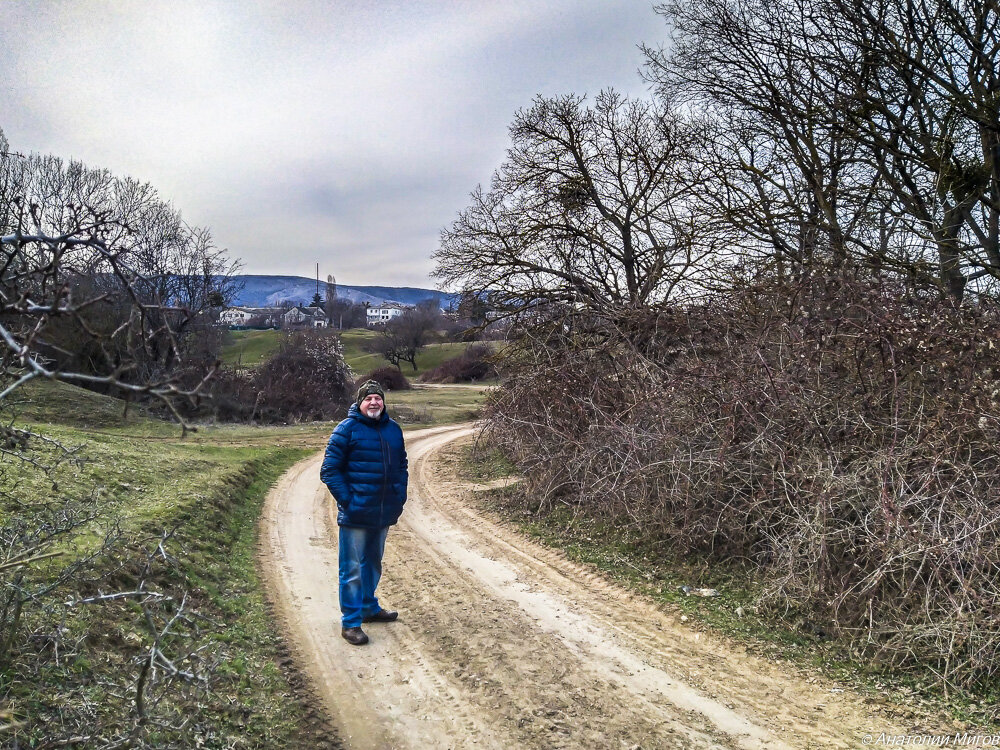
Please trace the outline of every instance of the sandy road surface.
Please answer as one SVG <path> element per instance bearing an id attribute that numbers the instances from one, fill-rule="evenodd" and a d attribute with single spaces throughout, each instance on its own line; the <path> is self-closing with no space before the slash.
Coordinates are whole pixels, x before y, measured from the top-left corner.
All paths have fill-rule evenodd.
<path id="1" fill-rule="evenodd" d="M 271 492 L 262 519 L 261 562 L 273 601 L 296 660 L 349 748 L 752 748 L 861 747 L 866 732 L 905 733 L 868 709 L 860 699 L 825 682 L 810 682 L 693 629 L 565 559 L 480 516 L 462 501 L 469 493 L 434 456 L 438 448 L 471 432 L 461 425 L 423 430 L 406 435 L 411 467 L 410 498 L 401 523 L 390 531 L 379 600 L 401 612 L 397 623 L 365 625 L 371 644 L 353 648 L 340 638 L 337 593 L 336 527 L 327 490 L 318 480 L 321 453 L 296 465 Z"/>

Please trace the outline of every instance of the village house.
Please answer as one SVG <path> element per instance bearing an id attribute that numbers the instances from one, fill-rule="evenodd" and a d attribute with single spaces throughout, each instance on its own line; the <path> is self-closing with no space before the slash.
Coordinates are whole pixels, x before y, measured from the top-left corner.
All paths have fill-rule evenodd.
<path id="1" fill-rule="evenodd" d="M 381 305 L 374 305 L 367 308 L 367 326 L 382 325 L 387 323 L 391 320 L 402 315 L 410 307 L 394 303 L 384 303 Z"/>
<path id="2" fill-rule="evenodd" d="M 277 307 L 265 307 L 261 308 L 247 307 L 233 307 L 222 311 L 219 316 L 219 324 L 232 327 L 278 328 L 281 322 L 282 309 Z"/>
<path id="3" fill-rule="evenodd" d="M 283 323 L 282 327 L 286 329 L 299 328 L 322 328 L 327 327 L 328 323 L 325 311 L 321 308 L 313 307 L 292 307 L 282 317 Z"/>

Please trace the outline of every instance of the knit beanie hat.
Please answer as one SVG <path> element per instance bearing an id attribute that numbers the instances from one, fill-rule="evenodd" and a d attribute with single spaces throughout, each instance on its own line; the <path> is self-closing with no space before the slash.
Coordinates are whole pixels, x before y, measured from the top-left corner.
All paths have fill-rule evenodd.
<path id="1" fill-rule="evenodd" d="M 365 397 L 372 394 L 377 394 L 384 399 L 385 397 L 385 392 L 379 383 L 374 380 L 369 380 L 360 387 L 358 391 L 356 404 L 360 405 Z"/>

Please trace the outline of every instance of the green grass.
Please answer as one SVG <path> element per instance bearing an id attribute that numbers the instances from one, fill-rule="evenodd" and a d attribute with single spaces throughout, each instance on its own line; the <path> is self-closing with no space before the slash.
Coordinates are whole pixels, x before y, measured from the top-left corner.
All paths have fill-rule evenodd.
<path id="1" fill-rule="evenodd" d="M 251 367 L 260 365 L 276 352 L 281 342 L 282 332 L 273 330 L 240 330 L 227 332 L 231 340 L 223 346 L 219 357 L 225 365 Z M 357 378 L 377 368 L 391 366 L 382 356 L 369 351 L 379 335 L 375 329 L 349 329 L 340 332 L 345 361 Z M 410 380 L 416 379 L 426 372 L 435 368 L 443 362 L 464 352 L 469 344 L 462 342 L 431 343 L 420 350 L 416 357 L 417 368 L 415 372 L 409 363 L 402 363 L 402 372 Z"/>
<path id="2" fill-rule="evenodd" d="M 425 373 L 435 368 L 446 360 L 457 356 L 464 352 L 469 344 L 461 342 L 445 342 L 430 344 L 418 351 L 416 358 L 417 369 L 415 371 L 408 361 L 401 363 L 401 371 L 408 380 L 415 380 Z M 363 353 L 353 354 L 350 358 L 345 351 L 345 360 L 357 378 L 377 368 L 392 366 L 379 354 Z"/>
<path id="3" fill-rule="evenodd" d="M 368 351 L 377 339 L 379 331 L 372 329 L 350 329 L 342 332 L 341 337 L 344 350 L 345 362 L 350 366 L 356 378 L 378 368 L 392 366 L 382 356 Z M 441 342 L 428 344 L 416 354 L 417 370 L 413 369 L 409 363 L 401 363 L 401 371 L 408 380 L 415 380 L 425 373 L 435 368 L 448 359 L 453 358 L 463 353 L 469 345 L 467 342 Z"/>
<path id="4" fill-rule="evenodd" d="M 474 420 L 478 417 L 479 409 L 489 393 L 489 386 L 462 387 L 439 387 L 431 388 L 417 384 L 411 390 L 401 391 L 390 391 L 385 398 L 389 415 L 405 426 L 425 427 Z"/>
<path id="5" fill-rule="evenodd" d="M 226 332 L 229 339 L 220 352 L 220 358 L 223 364 L 234 366 L 252 367 L 263 363 L 276 352 L 281 342 L 283 334 L 280 330 L 234 330 Z"/>
<path id="6" fill-rule="evenodd" d="M 377 338 L 378 333 L 375 329 L 356 328 L 339 331 L 343 348 L 344 359 L 356 377 L 368 372 L 376 367 L 386 366 L 388 363 L 379 355 L 370 353 L 368 350 Z"/>
<path id="7" fill-rule="evenodd" d="M 54 660 L 32 647 L 15 649 L 10 659 L 0 661 L 0 697 L 25 723 L 17 735 L 26 748 L 73 723 L 78 729 L 128 717 L 139 656 L 150 642 L 143 617 L 132 601 L 66 608 L 64 601 L 98 591 L 127 590 L 133 583 L 142 549 L 169 529 L 175 533 L 163 546 L 177 562 L 161 571 L 151 585 L 158 591 L 185 591 L 198 616 L 199 643 L 220 659 L 214 694 L 203 696 L 197 709 L 188 709 L 215 739 L 206 746 L 263 747 L 319 747 L 323 742 L 285 674 L 278 665 L 288 660 L 263 596 L 255 567 L 256 523 L 267 489 L 293 462 L 323 446 L 330 426 L 316 424 L 283 428 L 211 427 L 182 438 L 179 426 L 137 414 L 123 421 L 121 402 L 58 383 L 41 382 L 19 394 L 17 427 L 26 427 L 74 451 L 67 461 L 61 450 L 39 437 L 29 440 L 30 458 L 55 467 L 48 473 L 6 454 L 0 461 L 0 521 L 41 522 L 67 499 L 95 519 L 45 549 L 65 554 L 28 569 L 29 580 L 43 586 L 73 557 L 100 550 L 107 531 L 115 530 L 120 539 L 109 552 L 91 562 L 87 576 L 57 592 L 44 605 L 26 609 L 22 632 L 62 632 L 61 660 Z"/>
<path id="8" fill-rule="evenodd" d="M 349 359 L 364 355 L 368 346 L 375 340 L 377 333 L 374 329 L 360 328 L 347 329 L 340 332 L 344 351 L 345 359 Z"/>
<path id="9" fill-rule="evenodd" d="M 261 590 L 256 568 L 257 520 L 267 489 L 297 459 L 323 448 L 335 422 L 260 428 L 240 425 L 209 425 L 183 435 L 179 426 L 115 399 L 54 381 L 31 382 L 3 404 L 6 422 L 31 433 L 28 444 L 30 463 L 0 452 L 0 526 L 16 520 L 42 524 L 51 508 L 74 507 L 95 517 L 44 549 L 64 553 L 30 568 L 29 575 L 39 586 L 53 580 L 69 560 L 100 551 L 85 576 L 28 610 L 11 658 L 0 661 L 0 707 L 10 707 L 24 724 L 16 732 L 22 746 L 127 719 L 134 713 L 133 696 L 138 667 L 151 639 L 141 610 L 129 600 L 70 608 L 65 602 L 85 595 L 132 588 L 146 549 L 154 549 L 162 532 L 172 532 L 163 548 L 176 562 L 159 570 L 150 586 L 178 597 L 185 591 L 197 617 L 198 643 L 219 660 L 213 693 L 199 697 L 197 707 L 168 696 L 162 706 L 181 715 L 193 715 L 215 747 L 330 747 L 338 742 L 297 696 L 284 647 Z M 389 411 L 406 426 L 423 427 L 473 419 L 488 389 L 444 387 L 389 393 Z M 28 632 L 61 634 L 60 659 L 24 640 Z M 168 744 L 171 733 L 147 727 L 149 744 Z M 104 549 L 109 532 L 118 539 Z M 0 729 L 0 745 L 9 738 Z"/>
<path id="10" fill-rule="evenodd" d="M 256 746 L 282 747 L 296 744 L 311 745 L 303 735 L 305 712 L 303 706 L 289 697 L 288 677 L 277 664 L 285 655 L 285 648 L 266 603 L 256 567 L 257 522 L 268 488 L 293 463 L 311 451 L 286 448 L 264 451 L 250 466 L 250 483 L 240 487 L 234 502 L 225 504 L 224 520 L 192 508 L 187 538 L 201 542 L 186 562 L 186 571 L 190 582 L 208 597 L 212 609 L 226 625 L 216 634 L 230 656 L 222 683 L 229 706 L 239 706 L 243 725 L 235 728 Z"/>
<path id="11" fill-rule="evenodd" d="M 3 403 L 4 413 L 13 413 L 21 415 L 33 422 L 56 423 L 86 427 L 133 426 L 146 424 L 156 421 L 144 409 L 131 404 L 126 411 L 126 402 L 86 390 L 70 384 L 57 381 L 35 380 L 30 381 L 13 392 Z"/>

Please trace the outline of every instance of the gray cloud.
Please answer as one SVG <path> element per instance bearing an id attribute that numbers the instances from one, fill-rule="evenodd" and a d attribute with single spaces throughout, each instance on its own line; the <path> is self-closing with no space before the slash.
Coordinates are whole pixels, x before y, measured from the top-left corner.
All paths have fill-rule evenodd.
<path id="1" fill-rule="evenodd" d="M 637 43 L 661 41 L 666 31 L 648 3 L 630 0 L 508 0 L 496 3 L 466 0 L 375 2 L 280 2 L 72 0 L 0 4 L 0 65 L 5 71 L 3 129 L 15 149 L 58 154 L 150 181 L 195 224 L 211 226 L 217 242 L 244 260 L 246 272 L 312 275 L 315 261 L 345 283 L 426 285 L 439 230 L 453 218 L 477 183 L 485 183 L 503 158 L 511 116 L 537 94 L 592 93 L 609 86 L 634 94 L 645 91 L 637 72 L 643 61 Z"/>

